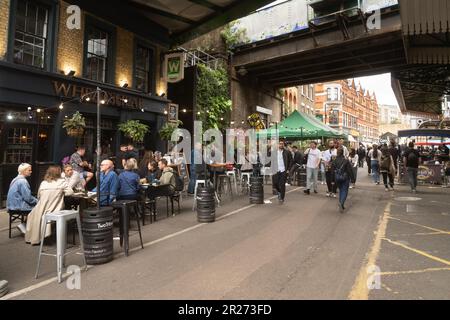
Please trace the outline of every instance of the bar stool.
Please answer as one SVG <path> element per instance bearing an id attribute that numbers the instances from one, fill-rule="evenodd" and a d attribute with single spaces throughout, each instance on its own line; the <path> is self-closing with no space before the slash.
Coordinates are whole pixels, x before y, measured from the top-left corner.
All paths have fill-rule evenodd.
<path id="1" fill-rule="evenodd" d="M 232 170 L 234 171 L 227 171 L 226 174 L 228 176 L 233 180 L 233 182 L 235 190 L 235 194 L 238 195 L 237 182 L 237 176 L 236 171 Z"/>
<path id="2" fill-rule="evenodd" d="M 224 188 L 226 185 L 228 190 L 231 194 L 232 199 L 233 197 L 233 193 L 232 189 L 231 176 L 230 176 L 226 174 L 222 174 L 218 176 L 218 188 L 217 186 L 218 193 L 221 197 L 222 195 L 222 191 L 226 188 Z"/>
<path id="3" fill-rule="evenodd" d="M 80 248 L 82 252 L 85 267 L 87 267 L 86 260 L 84 255 L 83 238 L 81 230 L 81 225 L 79 212 L 74 210 L 64 210 L 57 212 L 44 214 L 42 218 L 41 241 L 35 278 L 37 279 L 38 277 L 40 267 L 41 257 L 43 255 L 56 257 L 57 261 L 57 267 L 58 283 L 61 283 L 62 279 L 62 269 L 64 265 L 64 260 L 65 256 L 73 252 L 65 252 L 67 241 L 67 221 L 76 220 L 80 242 Z M 47 224 L 52 222 L 56 222 L 57 242 L 57 251 L 56 255 L 42 252 Z"/>
<path id="4" fill-rule="evenodd" d="M 9 218 L 9 237 L 11 240 L 12 227 L 12 223 L 19 219 L 20 219 L 21 223 L 26 223 L 27 218 L 30 211 L 22 211 L 12 210 L 8 210 Z"/>
<path id="5" fill-rule="evenodd" d="M 126 256 L 128 256 L 129 250 L 129 235 L 130 219 L 130 215 L 131 209 L 133 210 L 137 224 L 142 249 L 144 249 L 140 225 L 140 219 L 138 209 L 138 202 L 135 200 L 120 200 L 112 203 L 111 206 L 119 212 L 120 237 L 120 245 L 124 247 L 124 251 Z"/>

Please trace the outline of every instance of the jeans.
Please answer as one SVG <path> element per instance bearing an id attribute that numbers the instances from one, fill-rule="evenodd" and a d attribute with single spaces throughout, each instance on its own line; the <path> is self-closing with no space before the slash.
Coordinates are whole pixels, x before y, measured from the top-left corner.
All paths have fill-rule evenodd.
<path id="1" fill-rule="evenodd" d="M 388 188 L 388 177 L 389 179 L 389 185 L 392 187 L 390 188 L 394 188 L 394 179 L 393 175 L 387 172 L 382 172 L 383 180 L 383 182 L 386 188 Z"/>
<path id="2" fill-rule="evenodd" d="M 305 189 L 309 190 L 314 189 L 312 190 L 317 190 L 317 185 L 319 168 L 311 168 L 307 167 L 307 188 Z"/>
<path id="3" fill-rule="evenodd" d="M 373 179 L 375 183 L 379 183 L 380 182 L 379 171 L 379 164 L 378 160 L 371 160 L 371 170 L 373 174 Z"/>
<path id="4" fill-rule="evenodd" d="M 339 189 L 339 202 L 343 207 L 347 198 L 350 184 L 350 180 L 348 179 L 344 181 L 336 184 Z"/>
<path id="5" fill-rule="evenodd" d="M 352 184 L 355 184 L 357 179 L 358 167 L 352 167 L 353 175 L 353 177 L 351 181 Z"/>
<path id="6" fill-rule="evenodd" d="M 287 172 L 285 171 L 283 172 L 277 172 L 273 177 L 273 185 L 276 190 L 279 194 L 281 200 L 284 200 L 285 196 L 286 185 L 287 176 Z"/>
<path id="7" fill-rule="evenodd" d="M 334 180 L 334 173 L 332 170 L 328 170 L 327 172 L 326 170 L 326 181 L 329 194 L 330 193 L 336 194 L 337 188 L 337 186 Z"/>
<path id="8" fill-rule="evenodd" d="M 411 186 L 411 190 L 416 190 L 417 186 L 417 182 L 418 168 L 414 168 L 408 167 L 407 170 L 409 182 Z"/>

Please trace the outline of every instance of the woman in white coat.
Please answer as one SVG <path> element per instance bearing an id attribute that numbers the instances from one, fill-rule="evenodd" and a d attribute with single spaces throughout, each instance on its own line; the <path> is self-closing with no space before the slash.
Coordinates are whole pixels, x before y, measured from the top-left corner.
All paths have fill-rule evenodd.
<path id="1" fill-rule="evenodd" d="M 64 196 L 73 194 L 73 190 L 68 185 L 61 177 L 61 168 L 58 166 L 50 166 L 47 170 L 44 180 L 41 184 L 38 191 L 38 202 L 31 212 L 28 217 L 25 238 L 26 242 L 35 245 L 40 243 L 41 223 L 43 215 L 47 213 L 57 212 L 64 209 Z M 46 229 L 45 237 L 51 236 L 51 225 L 49 224 Z"/>

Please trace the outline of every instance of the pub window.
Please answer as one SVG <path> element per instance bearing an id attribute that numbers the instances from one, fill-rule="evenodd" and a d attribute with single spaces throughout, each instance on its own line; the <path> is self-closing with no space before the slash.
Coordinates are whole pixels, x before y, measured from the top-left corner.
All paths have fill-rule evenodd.
<path id="1" fill-rule="evenodd" d="M 135 86 L 137 90 L 147 93 L 151 91 L 152 81 L 152 69 L 153 51 L 150 49 L 141 45 L 137 45 L 135 57 Z"/>
<path id="2" fill-rule="evenodd" d="M 14 51 L 13 58 L 15 63 L 27 65 L 43 69 L 45 66 L 45 60 L 47 48 L 49 13 L 49 9 L 38 3 L 31 1 L 19 0 L 17 4 L 17 9 L 15 23 Z"/>
<path id="3" fill-rule="evenodd" d="M 31 163 L 32 161 L 33 132 L 32 128 L 12 128 L 8 130 L 7 141 L 7 149 L 6 147 L 4 162 L 10 164 L 25 163 L 23 162 Z"/>
<path id="4" fill-rule="evenodd" d="M 102 82 L 106 82 L 107 78 L 108 67 L 108 57 L 109 35 L 108 33 L 94 27 L 90 26 L 87 29 L 87 48 L 85 60 L 86 62 L 86 72 L 85 77 L 92 80 Z"/>

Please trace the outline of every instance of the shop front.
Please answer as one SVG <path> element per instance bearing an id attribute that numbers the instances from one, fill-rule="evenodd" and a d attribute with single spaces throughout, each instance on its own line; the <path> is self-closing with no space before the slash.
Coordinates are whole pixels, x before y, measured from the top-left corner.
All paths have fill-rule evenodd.
<path id="1" fill-rule="evenodd" d="M 49 164 L 61 164 L 62 159 L 74 152 L 76 145 L 82 144 L 86 146 L 88 158 L 95 152 L 97 111 L 95 94 L 90 95 L 98 86 L 102 89 L 101 122 L 101 135 L 102 149 L 110 155 L 115 155 L 121 143 L 127 142 L 117 127 L 119 123 L 132 119 L 139 120 L 149 126 L 150 130 L 139 149 L 160 150 L 165 152 L 165 145 L 158 136 L 158 132 L 166 120 L 164 113 L 168 103 L 167 99 L 143 94 L 133 90 L 128 90 L 109 85 L 42 71 L 16 65 L 0 62 L 0 199 L 5 199 L 10 182 L 17 173 L 18 164 L 25 162 L 33 164 L 33 175 L 30 182 L 35 193 Z M 85 134 L 79 138 L 70 137 L 62 126 L 64 119 L 72 116 L 78 110 L 86 119 Z"/>

